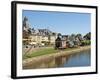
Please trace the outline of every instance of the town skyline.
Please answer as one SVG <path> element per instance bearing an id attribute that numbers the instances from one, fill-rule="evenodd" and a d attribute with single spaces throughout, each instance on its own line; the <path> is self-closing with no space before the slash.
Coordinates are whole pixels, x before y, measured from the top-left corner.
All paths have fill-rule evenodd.
<path id="1" fill-rule="evenodd" d="M 65 12 L 67 13 L 63 12 L 59 13 L 61 12 L 48 12 L 44 11 L 46 12 L 42 11 L 43 12 L 39 11 L 31 11 L 23 10 L 23 18 L 26 16 L 28 19 L 29 25 L 30 23 L 30 28 L 39 29 L 47 29 L 54 32 L 61 33 L 63 35 L 77 34 L 81 33 L 80 34 L 84 35 L 89 32 L 91 32 L 90 26 L 91 28 L 90 22 L 91 24 L 90 19 L 90 14 L 84 13 L 73 13 Z M 71 27 L 68 27 L 69 26 Z"/>

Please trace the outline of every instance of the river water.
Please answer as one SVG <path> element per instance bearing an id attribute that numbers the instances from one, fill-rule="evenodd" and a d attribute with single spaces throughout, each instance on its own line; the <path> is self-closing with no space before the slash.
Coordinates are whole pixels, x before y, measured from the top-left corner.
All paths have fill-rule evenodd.
<path id="1" fill-rule="evenodd" d="M 25 69 L 34 69 L 38 68 L 36 69 L 45 68 L 57 68 L 61 67 L 59 68 L 64 67 L 76 67 L 89 66 L 91 65 L 91 54 L 90 50 L 85 50 L 87 51 L 82 51 L 74 54 L 61 57 L 53 58 L 48 59 L 44 61 L 41 61 L 38 63 L 33 64 L 22 67 Z"/>

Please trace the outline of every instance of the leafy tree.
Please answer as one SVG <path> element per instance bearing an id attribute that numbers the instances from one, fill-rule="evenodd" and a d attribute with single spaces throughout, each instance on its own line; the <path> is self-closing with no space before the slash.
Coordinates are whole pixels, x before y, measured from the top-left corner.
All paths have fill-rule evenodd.
<path id="1" fill-rule="evenodd" d="M 30 27 L 28 30 L 28 34 L 31 35 L 32 33 L 32 29 Z"/>
<path id="2" fill-rule="evenodd" d="M 58 37 L 61 37 L 61 33 L 58 33 Z"/>
<path id="3" fill-rule="evenodd" d="M 83 39 L 83 38 L 81 34 L 77 34 L 76 36 L 81 42 Z"/>
<path id="4" fill-rule="evenodd" d="M 69 38 L 70 41 L 75 41 L 75 37 L 76 35 L 75 34 L 71 34 L 71 36 Z"/>
<path id="5" fill-rule="evenodd" d="M 87 40 L 91 40 L 91 32 L 88 33 L 83 37 Z"/>

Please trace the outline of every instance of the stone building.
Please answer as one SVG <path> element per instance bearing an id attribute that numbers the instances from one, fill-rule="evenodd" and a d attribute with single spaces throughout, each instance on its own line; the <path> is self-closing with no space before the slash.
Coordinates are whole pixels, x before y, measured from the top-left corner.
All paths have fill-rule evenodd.
<path id="1" fill-rule="evenodd" d="M 65 36 L 60 36 L 58 35 L 57 39 L 55 41 L 55 49 L 62 49 L 67 48 L 67 37 Z"/>
<path id="2" fill-rule="evenodd" d="M 27 44 L 35 45 L 33 44 L 37 45 L 42 43 L 47 44 L 47 43 L 51 45 L 54 45 L 55 44 L 55 40 L 57 37 L 57 33 L 53 32 L 48 29 L 38 29 L 34 30 L 36 29 L 30 27 L 28 20 L 28 18 L 26 17 L 24 17 L 23 22 L 23 42 L 25 46 L 25 44 L 29 45 Z"/>

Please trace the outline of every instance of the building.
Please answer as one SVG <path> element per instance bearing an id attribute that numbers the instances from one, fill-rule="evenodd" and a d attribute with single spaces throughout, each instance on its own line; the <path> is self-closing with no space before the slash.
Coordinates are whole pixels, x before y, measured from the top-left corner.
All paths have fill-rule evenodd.
<path id="1" fill-rule="evenodd" d="M 55 41 L 57 37 L 57 33 L 54 33 L 49 30 L 45 29 L 40 29 L 33 31 L 29 37 L 31 40 L 31 42 L 29 43 L 33 44 L 31 43 L 36 44 L 42 45 L 40 44 L 43 43 L 46 45 L 51 44 L 49 45 L 54 45 L 55 43 Z"/>
<path id="2" fill-rule="evenodd" d="M 55 43 L 55 41 L 57 37 L 57 33 L 53 32 L 48 29 L 37 29 L 35 30 L 34 28 L 30 28 L 29 21 L 28 23 L 28 18 L 26 17 L 24 17 L 23 22 L 23 41 L 24 45 L 29 45 L 27 44 L 35 45 L 33 44 L 37 45 L 41 45 L 39 44 L 44 43 L 46 45 L 51 44 L 49 45 L 54 45 Z"/>
<path id="3" fill-rule="evenodd" d="M 65 36 L 58 35 L 57 39 L 55 41 L 55 49 L 62 49 L 67 48 L 67 37 Z"/>
<path id="4" fill-rule="evenodd" d="M 50 43 L 51 45 L 55 45 L 55 41 L 57 37 L 57 33 L 55 33 L 53 32 L 50 36 Z"/>

